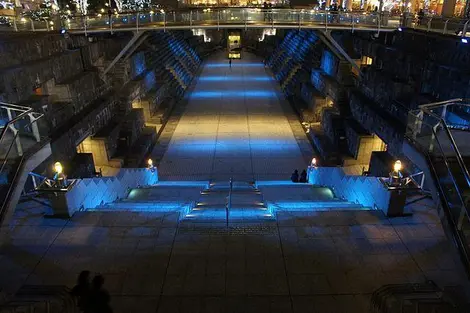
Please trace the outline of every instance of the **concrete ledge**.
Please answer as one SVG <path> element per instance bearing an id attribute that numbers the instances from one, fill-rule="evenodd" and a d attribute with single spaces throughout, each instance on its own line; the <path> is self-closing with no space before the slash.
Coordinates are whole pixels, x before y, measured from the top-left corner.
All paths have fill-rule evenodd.
<path id="1" fill-rule="evenodd" d="M 157 170 L 153 171 L 143 168 L 132 168 L 127 169 L 121 169 L 117 175 L 112 177 L 88 178 L 77 180 L 71 189 L 63 193 L 64 201 L 60 202 L 66 206 L 69 216 L 72 216 L 76 211 L 86 209 L 91 209 L 103 204 L 110 203 L 122 198 L 126 197 L 130 189 L 145 186 L 152 185 L 158 182 L 158 175 Z"/>
<path id="2" fill-rule="evenodd" d="M 326 186 L 332 189 L 336 197 L 344 199 L 350 202 L 354 202 L 373 209 L 381 209 L 386 215 L 388 211 L 391 197 L 391 192 L 381 183 L 377 177 L 358 176 L 346 175 L 341 167 L 317 167 L 308 169 L 308 179 L 309 183 L 322 186 Z"/>

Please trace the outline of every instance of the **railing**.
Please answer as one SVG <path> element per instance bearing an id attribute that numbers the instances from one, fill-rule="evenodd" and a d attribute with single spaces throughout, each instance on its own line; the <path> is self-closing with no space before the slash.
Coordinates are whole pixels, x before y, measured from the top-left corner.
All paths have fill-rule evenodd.
<path id="1" fill-rule="evenodd" d="M 470 20 L 466 19 L 452 18 L 446 18 L 439 16 L 421 17 L 423 18 L 406 17 L 405 15 L 403 22 L 403 26 L 427 31 L 428 32 L 433 32 L 443 34 L 460 36 L 461 37 L 466 37 L 470 36 L 470 23 L 469 25 Z"/>
<path id="2" fill-rule="evenodd" d="M 468 270 L 470 265 L 470 208 L 468 200 L 470 199 L 470 176 L 458 147 L 445 121 L 446 115 L 445 111 L 454 103 L 462 102 L 462 99 L 458 99 L 421 106 L 418 110 L 410 111 L 408 121 L 406 137 L 417 145 L 428 158 L 428 163 L 437 185 L 443 207 L 447 214 L 449 222 L 454 228 L 454 234 L 462 255 L 465 261 Z"/>
<path id="3" fill-rule="evenodd" d="M 13 298 L 9 299 L 6 303 L 0 304 L 0 312 L 41 312 L 48 313 L 53 312 L 76 313 L 79 311 L 74 298 L 70 294 L 70 289 L 64 286 L 50 285 L 25 285 L 20 288 Z"/>
<path id="4" fill-rule="evenodd" d="M 226 226 L 228 229 L 229 223 L 229 213 L 231 209 L 232 198 L 233 182 L 233 178 L 230 178 L 229 183 L 229 193 L 227 198 L 226 213 Z"/>
<path id="5" fill-rule="evenodd" d="M 47 142 L 48 128 L 43 118 L 43 115 L 35 112 L 29 107 L 16 106 L 11 104 L 0 103 L 0 114 L 6 122 L 3 127 L 0 137 L 0 158 L 1 162 L 0 169 L 0 221 L 4 220 L 3 219 L 10 195 L 14 188 L 16 180 L 25 158 L 38 150 Z"/>
<path id="6" fill-rule="evenodd" d="M 10 20 L 9 25 L 0 26 L 3 30 L 20 31 L 54 31 L 65 29 L 76 33 L 128 31 L 137 31 L 141 29 L 168 28 L 176 29 L 197 27 L 204 28 L 210 27 L 215 28 L 226 27 L 230 25 L 249 27 L 277 27 L 285 25 L 289 27 L 329 29 L 374 30 L 394 30 L 400 26 L 400 17 L 391 17 L 385 14 L 358 12 L 336 12 L 311 10 L 277 9 L 264 10 L 253 8 L 220 8 L 218 9 L 206 9 L 150 12 L 134 12 L 110 15 L 80 16 L 70 17 L 66 19 L 54 18 L 48 20 L 36 21 L 23 17 L 19 19 L 14 17 L 4 17 Z"/>

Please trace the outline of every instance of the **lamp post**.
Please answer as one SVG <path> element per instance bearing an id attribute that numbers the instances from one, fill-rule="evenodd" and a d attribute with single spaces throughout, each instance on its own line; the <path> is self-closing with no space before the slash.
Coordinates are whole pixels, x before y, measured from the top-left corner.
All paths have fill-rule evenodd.
<path id="1" fill-rule="evenodd" d="M 63 167 L 61 163 L 59 162 L 55 162 L 54 167 L 54 173 L 55 171 L 54 178 L 55 186 L 60 188 L 65 187 L 67 187 L 66 176 L 63 172 Z"/>
<path id="2" fill-rule="evenodd" d="M 403 182 L 403 176 L 401 172 L 402 168 L 402 164 L 400 160 L 398 160 L 394 163 L 393 167 L 393 171 L 389 173 L 391 174 L 390 175 L 389 180 L 390 178 L 389 184 L 392 186 L 401 186 Z"/>
<path id="3" fill-rule="evenodd" d="M 153 161 L 150 157 L 147 161 L 147 166 L 148 166 L 147 168 L 153 173 L 155 170 L 155 166 L 153 165 Z"/>

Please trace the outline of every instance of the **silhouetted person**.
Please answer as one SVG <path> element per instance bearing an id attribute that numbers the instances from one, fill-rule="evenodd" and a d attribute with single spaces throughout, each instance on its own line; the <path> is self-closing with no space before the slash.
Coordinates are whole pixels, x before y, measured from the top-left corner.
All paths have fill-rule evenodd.
<path id="1" fill-rule="evenodd" d="M 425 15 L 423 9 L 420 9 L 418 13 L 418 25 L 422 25 L 423 21 Z"/>
<path id="2" fill-rule="evenodd" d="M 111 8 L 109 8 L 107 14 L 108 12 L 108 18 L 109 24 L 111 27 L 112 19 L 112 12 Z"/>
<path id="3" fill-rule="evenodd" d="M 295 183 L 299 181 L 299 176 L 297 168 L 292 174 L 291 177 L 291 181 Z"/>
<path id="4" fill-rule="evenodd" d="M 303 170 L 300 176 L 300 178 L 299 182 L 304 183 L 308 182 L 307 181 L 307 174 L 305 170 Z"/>
<path id="5" fill-rule="evenodd" d="M 91 289 L 90 286 L 90 271 L 85 270 L 80 273 L 77 280 L 77 285 L 73 287 L 71 291 L 71 295 L 76 298 L 76 303 L 80 310 L 85 311 L 87 307 Z"/>
<path id="6" fill-rule="evenodd" d="M 232 65 L 232 60 L 233 59 L 229 58 L 229 65 L 230 69 Z"/>
<path id="7" fill-rule="evenodd" d="M 268 20 L 267 19 L 268 4 L 265 2 L 263 4 L 264 21 Z"/>
<path id="8" fill-rule="evenodd" d="M 109 306 L 109 302 L 110 298 L 108 291 L 103 288 L 104 282 L 104 278 L 102 275 L 98 275 L 93 278 L 90 295 L 89 300 L 89 304 L 85 312 L 90 313 L 99 313 L 112 312 Z"/>
<path id="9" fill-rule="evenodd" d="M 269 21 L 272 22 L 273 20 L 273 13 L 272 9 L 273 7 L 272 3 L 269 3 L 268 5 L 269 9 L 268 18 L 269 16 Z"/>

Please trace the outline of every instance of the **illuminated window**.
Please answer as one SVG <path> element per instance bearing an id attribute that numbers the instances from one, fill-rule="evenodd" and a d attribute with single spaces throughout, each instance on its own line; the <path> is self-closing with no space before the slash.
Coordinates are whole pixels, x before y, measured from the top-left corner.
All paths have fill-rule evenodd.
<path id="1" fill-rule="evenodd" d="M 373 61 L 373 59 L 367 56 L 363 56 L 361 60 L 361 65 L 371 65 Z"/>

